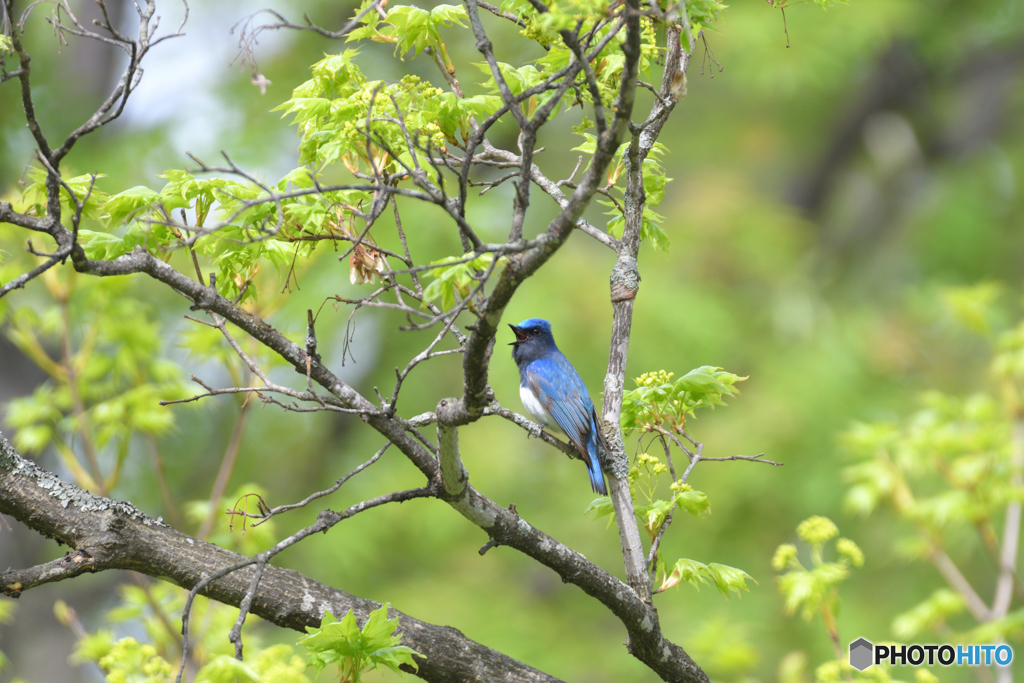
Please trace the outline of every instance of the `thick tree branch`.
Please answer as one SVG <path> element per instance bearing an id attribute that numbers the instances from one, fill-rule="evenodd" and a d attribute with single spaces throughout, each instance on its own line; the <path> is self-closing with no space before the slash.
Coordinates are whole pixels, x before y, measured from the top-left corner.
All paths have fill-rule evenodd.
<path id="1" fill-rule="evenodd" d="M 90 572 L 117 569 L 133 570 L 191 589 L 205 577 L 251 559 L 177 532 L 153 519 L 127 503 L 97 497 L 63 481 L 18 456 L 0 434 L 0 513 L 9 514 L 34 530 L 75 549 L 65 557 L 31 570 L 17 570 L 0 573 L 0 589 L 13 597 L 34 586 Z M 417 676 L 430 681 L 510 681 L 551 682 L 557 679 L 469 639 L 454 629 L 427 623 L 393 610 L 391 616 L 399 616 L 403 642 L 424 655 Z M 251 604 L 251 612 L 280 626 L 303 632 L 306 626 L 318 626 L 326 609 L 340 615 L 352 608 L 361 624 L 378 604 L 327 586 L 293 571 L 267 566 Z M 231 605 L 240 605 L 250 585 L 253 569 L 249 566 L 210 583 L 201 592 L 212 599 Z"/>

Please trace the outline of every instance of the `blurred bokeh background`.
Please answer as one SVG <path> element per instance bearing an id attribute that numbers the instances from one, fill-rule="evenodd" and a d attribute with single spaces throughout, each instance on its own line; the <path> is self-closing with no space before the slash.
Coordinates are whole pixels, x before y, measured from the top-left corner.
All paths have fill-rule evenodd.
<path id="1" fill-rule="evenodd" d="M 711 517 L 678 519 L 665 541 L 666 555 L 741 567 L 758 581 L 739 600 L 684 584 L 656 597 L 664 629 L 719 681 L 773 681 L 786 654 L 803 651 L 811 667 L 832 656 L 831 644 L 820 622 L 785 616 L 770 561 L 777 544 L 794 541 L 796 524 L 814 514 L 826 515 L 863 548 L 868 561 L 843 586 L 839 628 L 844 640 L 892 638 L 891 619 L 945 584 L 929 564 L 902 560 L 891 548 L 904 529 L 883 510 L 866 521 L 843 511 L 845 456 L 836 437 L 854 421 L 905 417 L 928 388 L 963 394 L 988 387 L 986 346 L 956 325 L 940 294 L 946 287 L 999 281 L 1010 318 L 1019 311 L 1024 243 L 1024 4 L 1017 0 L 858 0 L 823 11 L 810 2 L 791 6 L 784 17 L 763 0 L 735 0 L 698 47 L 690 67 L 688 93 L 663 132 L 670 185 L 661 209 L 672 246 L 667 254 L 644 248 L 627 375 L 716 365 L 749 378 L 729 406 L 700 416 L 690 427 L 710 456 L 765 453 L 784 468 L 741 462 L 702 463 L 689 481 L 711 498 Z M 487 538 L 442 503 L 417 501 L 364 514 L 279 556 L 280 563 L 358 595 L 386 602 L 420 619 L 456 627 L 468 636 L 569 681 L 653 681 L 655 676 L 625 653 L 621 624 L 577 589 L 509 549 L 476 554 Z M 272 82 L 264 95 L 252 85 L 231 28 L 264 5 L 247 0 L 193 0 L 185 35 L 153 49 L 140 87 L 119 121 L 82 141 L 65 164 L 71 173 L 101 172 L 105 191 L 164 184 L 156 174 L 189 165 L 186 150 L 214 164 L 220 151 L 272 182 L 297 165 L 296 134 L 272 109 L 288 98 L 315 60 L 344 48 L 309 32 L 263 32 L 255 52 L 259 70 Z M 332 482 L 381 447 L 381 439 L 355 419 L 253 407 L 241 423 L 239 403 L 227 397 L 173 408 L 175 426 L 155 442 L 133 440 L 115 495 L 196 532 L 197 519 L 179 511 L 208 496 L 233 430 L 241 436 L 228 493 L 259 487 L 272 504 L 291 502 Z M 616 532 L 582 513 L 592 499 L 583 468 L 496 417 L 461 430 L 462 452 L 475 487 L 614 573 L 622 572 Z M 613 254 L 580 233 L 515 296 L 506 322 L 541 316 L 552 321 L 559 344 L 597 395 L 607 360 L 611 310 L 606 289 Z M 97 668 L 68 663 L 76 635 L 53 617 L 53 600 L 65 599 L 88 630 L 100 626 L 125 577 L 110 572 L 31 590 L 18 601 L 14 622 L 0 626 L 0 647 L 12 661 L 0 680 L 89 681 L 101 678 Z M 64 46 L 42 20 L 44 6 L 30 29 L 36 101 L 45 130 L 61 135 L 87 117 L 117 77 L 123 56 L 72 36 Z M 399 332 L 397 315 L 327 305 L 318 325 L 325 359 L 366 395 L 391 392 L 395 371 L 428 342 L 428 333 Z M 281 278 L 268 272 L 260 294 L 272 323 L 295 335 L 327 295 L 359 296 L 345 265 L 326 252 L 284 297 Z M 190 373 L 221 387 L 231 381 L 215 360 L 190 353 L 185 301 L 139 276 L 106 297 L 137 297 L 164 326 L 151 343 Z M 0 86 L 0 192 L 17 194 L 33 150 L 13 81 Z M 461 391 L 458 360 L 447 356 L 418 368 L 404 387 L 399 411 L 410 417 Z M 385 491 L 419 485 L 418 474 L 398 453 L 392 453 L 325 502 L 334 509 Z M 456 235 L 438 230 L 439 214 L 408 203 L 403 217 L 414 255 L 423 261 L 459 252 Z M 0 417 L 10 400 L 31 395 L 47 376 L 0 334 Z M 14 523 L 0 525 L 0 566 L 26 566 L 53 558 L 61 549 Z M 363 65 L 372 77 L 396 79 L 409 72 L 440 82 L 429 59 L 393 60 L 388 46 L 366 46 Z M 512 194 L 508 186 L 490 192 L 469 215 L 487 238 L 501 239 Z M 550 132 L 538 160 L 553 177 L 565 177 L 577 161 L 567 123 Z M 353 3 L 281 0 L 273 7 L 297 22 L 305 12 L 320 25 L 341 26 Z M 499 344 L 490 371 L 502 404 L 520 411 L 516 367 Z M 452 31 L 448 48 L 470 90 L 479 58 L 466 31 Z M 989 596 L 993 571 L 985 554 L 968 545 L 956 559 Z M 42 282 L 0 302 L 5 310 L 49 306 Z M 495 42 L 502 61 L 533 60 L 511 33 Z M 314 519 L 316 508 L 276 519 L 281 537 Z M 22 248 L 26 235 L 0 225 L 0 247 L 9 257 Z M 173 511 L 159 491 L 152 450 L 162 453 Z M 134 12 L 128 0 L 109 0 L 129 27 Z M 165 28 L 180 21 L 179 5 L 160 7 Z M 294 642 L 295 634 L 263 627 L 264 640 Z M 64 472 L 59 456 L 49 448 L 38 457 L 45 466 Z M 552 211 L 537 193 L 534 232 Z M 975 680 L 969 671 L 938 671 L 943 680 Z M 89 310 L 77 311 L 76 335 L 90 326 Z M 214 536 L 237 544 L 224 525 Z M 93 3 L 72 3 L 87 18 Z"/>

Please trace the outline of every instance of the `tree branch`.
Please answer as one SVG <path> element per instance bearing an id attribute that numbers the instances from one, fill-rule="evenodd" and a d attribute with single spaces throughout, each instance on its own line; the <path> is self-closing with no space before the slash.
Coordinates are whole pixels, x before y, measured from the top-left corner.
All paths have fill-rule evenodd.
<path id="1" fill-rule="evenodd" d="M 18 456 L 0 433 L 0 513 L 11 515 L 32 529 L 75 549 L 65 557 L 29 570 L 12 570 L 0 574 L 0 590 L 14 597 L 31 587 L 87 573 L 119 568 L 137 571 L 191 589 L 204 578 L 251 559 L 177 532 L 151 518 L 129 504 L 95 496 L 65 482 Z M 403 643 L 424 654 L 417 676 L 431 682 L 501 680 L 551 683 L 557 679 L 471 640 L 452 628 L 429 624 L 392 609 L 391 617 L 399 617 Z M 326 609 L 340 615 L 352 609 L 361 623 L 380 605 L 315 581 L 294 571 L 267 566 L 251 604 L 251 612 L 280 626 L 303 632 L 306 626 L 318 627 Z M 209 583 L 200 593 L 225 604 L 240 605 L 250 585 L 253 570 L 246 567 Z"/>
<path id="2" fill-rule="evenodd" d="M 989 609 L 956 565 L 943 549 L 937 547 L 932 550 L 931 557 L 933 563 L 949 584 L 953 588 L 963 597 L 969 610 L 974 618 L 980 623 L 986 623 L 990 617 Z"/>
<path id="3" fill-rule="evenodd" d="M 1003 542 L 1000 558 L 999 576 L 991 612 L 993 618 L 998 619 L 1006 616 L 1012 601 L 1021 528 L 1022 502 L 1018 499 L 1010 501 L 1007 505 L 1003 530 Z M 1010 481 L 1012 487 L 1019 489 L 1024 483 L 1024 417 L 1018 415 L 1014 417 L 1011 444 Z"/>
<path id="4" fill-rule="evenodd" d="M 608 363 L 604 386 L 602 414 L 603 429 L 610 447 L 605 464 L 612 475 L 609 479 L 609 492 L 613 505 L 622 548 L 627 582 L 645 602 L 652 602 L 652 588 L 646 558 L 634 513 L 628 483 L 628 460 L 623 443 L 620 420 L 633 312 L 633 303 L 638 291 L 640 278 L 637 263 L 645 200 L 643 180 L 643 162 L 653 145 L 675 102 L 671 94 L 671 83 L 680 70 L 685 74 L 686 62 L 682 59 L 678 25 L 670 24 L 666 32 L 666 63 L 662 86 L 662 96 L 657 99 L 644 125 L 635 129 L 624 160 L 627 185 L 625 192 L 624 233 L 618 244 L 619 256 L 610 276 L 610 296 L 613 308 L 613 320 Z"/>

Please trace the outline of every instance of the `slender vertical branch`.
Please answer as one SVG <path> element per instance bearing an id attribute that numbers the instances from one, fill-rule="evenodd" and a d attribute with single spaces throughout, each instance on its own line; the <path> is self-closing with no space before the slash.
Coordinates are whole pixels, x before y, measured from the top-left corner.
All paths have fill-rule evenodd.
<path id="1" fill-rule="evenodd" d="M 673 77 L 687 65 L 682 61 L 678 27 L 671 27 L 666 33 L 667 49 L 666 64 L 661 93 L 644 125 L 635 127 L 624 159 L 626 182 L 624 202 L 624 232 L 619 244 L 619 256 L 610 276 L 610 293 L 613 309 L 613 321 L 608 366 L 604 385 L 603 418 L 605 431 L 614 433 L 606 463 L 611 471 L 610 492 L 622 545 L 627 581 L 644 601 L 651 602 L 651 581 L 628 486 L 628 463 L 619 427 L 633 312 L 633 303 L 638 291 L 640 279 L 637 262 L 646 197 L 643 184 L 643 161 L 652 147 L 675 102 L 671 89 Z"/>
<path id="2" fill-rule="evenodd" d="M 1007 505 L 1003 530 L 1002 551 L 1000 557 L 999 577 L 997 583 L 991 614 L 994 619 L 1005 617 L 1009 610 L 1012 600 L 1021 527 L 1022 507 L 1020 500 L 1013 500 Z M 1011 470 L 1010 479 L 1011 487 L 1018 490 L 1024 483 L 1024 416 L 1016 415 L 1013 422 L 1011 449 Z"/>
<path id="3" fill-rule="evenodd" d="M 251 403 L 246 401 L 241 407 L 226 448 L 209 499 L 209 510 L 197 533 L 198 538 L 205 540 L 209 537 L 220 511 L 221 502 L 239 453 Z"/>

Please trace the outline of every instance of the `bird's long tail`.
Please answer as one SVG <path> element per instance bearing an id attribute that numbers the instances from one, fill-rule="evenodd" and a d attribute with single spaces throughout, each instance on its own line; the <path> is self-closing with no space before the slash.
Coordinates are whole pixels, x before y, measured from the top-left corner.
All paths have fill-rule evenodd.
<path id="1" fill-rule="evenodd" d="M 586 464 L 593 491 L 601 495 L 607 495 L 607 490 L 598 454 L 598 446 L 595 439 L 592 435 L 588 443 L 588 451 L 586 459 Z"/>

